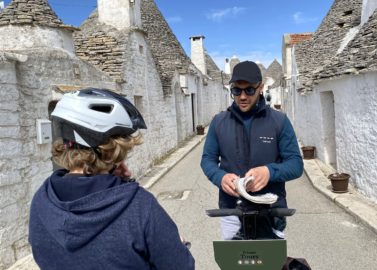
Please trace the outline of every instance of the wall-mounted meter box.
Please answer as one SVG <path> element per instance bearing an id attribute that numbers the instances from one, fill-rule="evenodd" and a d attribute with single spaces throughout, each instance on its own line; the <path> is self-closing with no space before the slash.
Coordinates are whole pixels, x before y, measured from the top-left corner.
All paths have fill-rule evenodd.
<path id="1" fill-rule="evenodd" d="M 37 119 L 36 125 L 37 135 L 37 144 L 42 144 L 51 143 L 52 141 L 52 136 L 51 121 L 44 119 Z"/>

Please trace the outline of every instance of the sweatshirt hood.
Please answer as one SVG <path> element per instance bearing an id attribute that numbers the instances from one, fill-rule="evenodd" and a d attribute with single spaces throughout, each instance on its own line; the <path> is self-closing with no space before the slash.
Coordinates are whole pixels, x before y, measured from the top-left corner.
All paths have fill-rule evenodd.
<path id="1" fill-rule="evenodd" d="M 124 211 L 125 211 L 139 189 L 138 182 L 126 183 L 95 192 L 75 200 L 71 201 L 61 201 L 54 190 L 52 183 L 58 177 L 64 176 L 54 173 L 50 178 L 46 180 L 34 197 L 33 206 L 43 225 L 53 238 L 64 248 L 71 251 L 78 249 L 88 243 L 107 227 Z M 113 181 L 116 176 L 107 174 L 92 176 L 93 180 Z"/>

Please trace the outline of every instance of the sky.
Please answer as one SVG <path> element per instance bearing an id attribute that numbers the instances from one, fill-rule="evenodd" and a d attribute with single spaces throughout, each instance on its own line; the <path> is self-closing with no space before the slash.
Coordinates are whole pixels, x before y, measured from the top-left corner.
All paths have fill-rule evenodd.
<path id="1" fill-rule="evenodd" d="M 318 27 L 330 8 L 334 0 L 154 0 L 189 57 L 190 55 L 190 36 L 205 35 L 204 45 L 207 52 L 213 59 L 220 69 L 224 69 L 225 59 L 237 56 L 241 61 L 248 60 L 260 62 L 267 68 L 275 58 L 281 63 L 282 36 L 287 33 L 293 33 L 314 32 Z M 96 7 L 97 0 L 49 0 L 50 4 L 60 19 L 66 24 L 78 26 L 83 22 Z M 9 4 L 10 0 L 0 0 L 4 1 L 5 5 Z"/>

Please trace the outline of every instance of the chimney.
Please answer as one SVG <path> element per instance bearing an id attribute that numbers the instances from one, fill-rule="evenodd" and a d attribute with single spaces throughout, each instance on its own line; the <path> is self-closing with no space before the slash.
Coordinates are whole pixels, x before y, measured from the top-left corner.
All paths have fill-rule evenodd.
<path id="1" fill-rule="evenodd" d="M 232 75 L 234 67 L 234 66 L 238 64 L 239 62 L 240 64 L 240 60 L 237 58 L 239 57 L 233 56 L 230 61 L 230 72 Z"/>
<path id="2" fill-rule="evenodd" d="M 141 17 L 140 10 L 141 0 L 98 0 L 98 7 L 99 21 L 105 24 L 113 26 L 119 30 L 133 26 L 141 27 Z"/>
<path id="3" fill-rule="evenodd" d="M 203 36 L 192 36 L 194 37 L 190 37 L 191 43 L 191 59 L 194 64 L 202 73 L 202 74 L 207 75 L 207 71 L 205 57 L 205 52 L 204 48 L 203 41 L 205 37 Z"/>
<path id="4" fill-rule="evenodd" d="M 230 62 L 229 58 L 226 58 L 225 61 L 225 66 L 224 71 L 226 74 L 230 74 L 231 73 L 230 68 Z"/>

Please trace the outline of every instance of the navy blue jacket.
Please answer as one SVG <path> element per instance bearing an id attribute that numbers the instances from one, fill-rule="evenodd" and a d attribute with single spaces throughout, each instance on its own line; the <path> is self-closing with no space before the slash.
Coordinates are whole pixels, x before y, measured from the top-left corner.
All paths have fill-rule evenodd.
<path id="1" fill-rule="evenodd" d="M 270 177 L 269 181 L 266 187 L 253 194 L 262 194 L 271 192 L 279 196 L 276 206 L 283 207 L 287 207 L 286 199 L 285 182 L 300 177 L 303 172 L 303 163 L 296 137 L 292 126 L 286 115 L 267 106 L 263 97 L 259 101 L 251 111 L 246 113 L 240 111 L 238 107 L 235 103 L 224 112 L 217 114 L 212 121 L 209 128 L 204 148 L 201 162 L 201 166 L 205 174 L 211 182 L 220 188 L 219 199 L 219 208 L 234 208 L 237 200 L 238 199 L 225 193 L 221 188 L 221 180 L 226 173 L 233 173 L 242 177 L 252 168 L 260 166 L 265 166 L 269 169 Z"/>
<path id="2" fill-rule="evenodd" d="M 64 170 L 57 170 L 44 183 L 34 196 L 31 207 L 29 230 L 29 239 L 35 261 L 42 270 L 83 270 L 87 269 L 132 270 L 169 270 L 184 269 L 191 270 L 195 269 L 194 260 L 188 249 L 181 243 L 177 228 L 175 224 L 153 196 L 134 182 L 130 183 L 125 183 L 118 177 L 108 174 L 92 176 L 69 174 Z"/>

